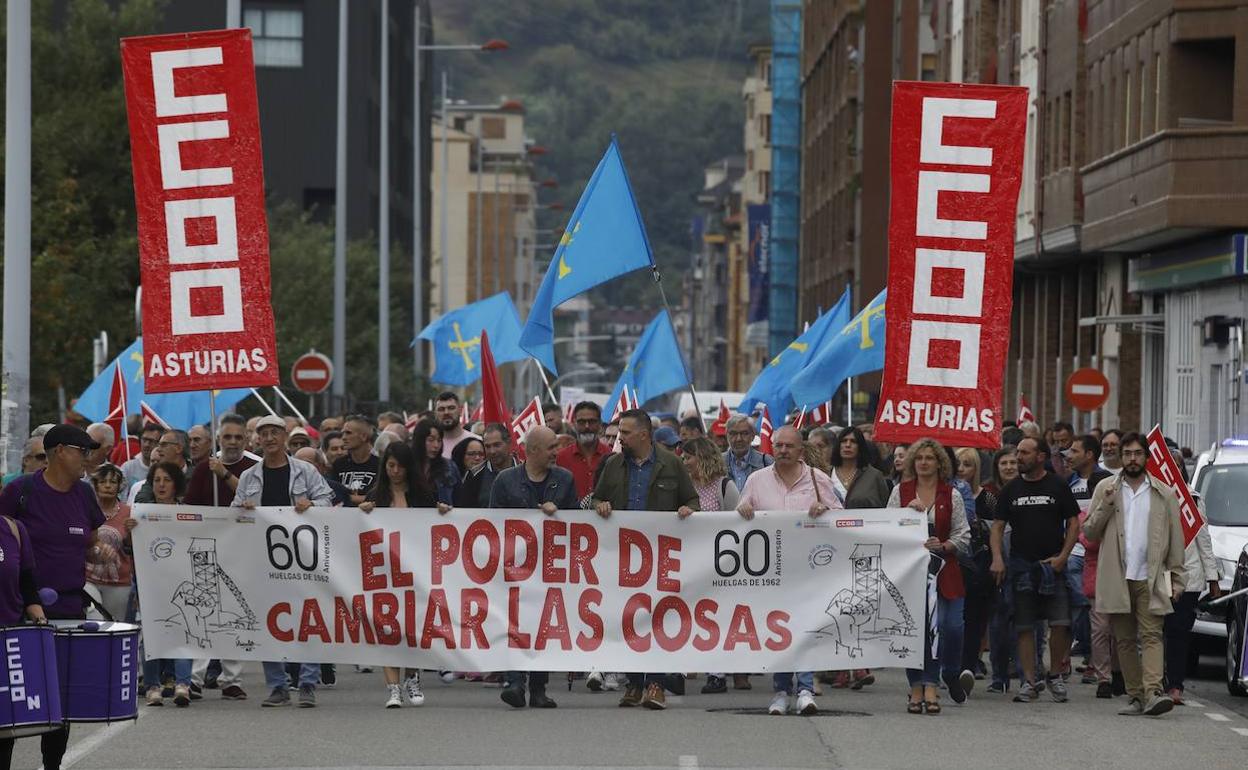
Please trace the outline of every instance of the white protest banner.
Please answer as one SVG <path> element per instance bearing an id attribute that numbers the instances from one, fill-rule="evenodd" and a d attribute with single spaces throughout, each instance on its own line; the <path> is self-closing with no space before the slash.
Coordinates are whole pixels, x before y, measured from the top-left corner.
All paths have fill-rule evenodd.
<path id="1" fill-rule="evenodd" d="M 375 664 L 458 670 L 777 671 L 922 666 L 927 520 L 908 510 L 836 511 L 813 520 L 803 512 L 761 512 L 750 522 L 731 512 L 699 512 L 683 520 L 667 513 L 617 512 L 605 521 L 589 511 L 561 511 L 548 518 L 538 511 L 457 509 L 442 517 L 432 510 L 312 508 L 301 516 L 288 508 L 254 509 L 137 505 L 134 550 L 147 656 L 165 658 L 214 658 Z"/>

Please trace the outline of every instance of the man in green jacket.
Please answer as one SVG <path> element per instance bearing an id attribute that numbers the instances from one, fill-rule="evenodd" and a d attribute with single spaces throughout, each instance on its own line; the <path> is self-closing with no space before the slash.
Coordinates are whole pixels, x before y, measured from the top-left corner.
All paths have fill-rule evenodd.
<path id="1" fill-rule="evenodd" d="M 633 409 L 624 412 L 619 421 L 619 438 L 623 452 L 604 459 L 601 474 L 592 494 L 593 505 L 598 515 L 608 518 L 614 510 L 675 512 L 682 519 L 698 509 L 699 498 L 684 464 L 677 456 L 653 442 L 651 417 L 642 409 Z M 628 688 L 618 704 L 622 707 L 640 706 L 657 710 L 665 709 L 664 674 L 630 673 Z"/>

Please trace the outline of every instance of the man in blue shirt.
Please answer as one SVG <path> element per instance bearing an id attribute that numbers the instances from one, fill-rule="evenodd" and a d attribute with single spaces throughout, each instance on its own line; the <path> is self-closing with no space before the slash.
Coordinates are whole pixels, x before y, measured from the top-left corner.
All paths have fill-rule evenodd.
<path id="1" fill-rule="evenodd" d="M 739 490 L 744 489 L 746 479 L 755 471 L 773 464 L 773 458 L 752 448 L 755 432 L 752 422 L 745 415 L 735 415 L 728 420 L 726 427 L 729 449 L 724 454 L 724 459 L 731 477 Z"/>
<path id="2" fill-rule="evenodd" d="M 593 507 L 602 518 L 609 517 L 613 510 L 656 511 L 675 511 L 682 519 L 698 509 L 699 497 L 682 460 L 668 450 L 654 443 L 652 423 L 649 414 L 639 408 L 623 412 L 619 422 L 619 438 L 623 451 L 604 460 L 600 477 L 592 495 Z M 618 704 L 622 707 L 640 706 L 657 710 L 665 709 L 664 674 L 629 673 L 629 687 Z"/>

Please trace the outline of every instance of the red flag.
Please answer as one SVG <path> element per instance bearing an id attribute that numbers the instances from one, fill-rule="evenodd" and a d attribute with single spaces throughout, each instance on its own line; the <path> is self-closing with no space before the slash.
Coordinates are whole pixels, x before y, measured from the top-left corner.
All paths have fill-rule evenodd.
<path id="1" fill-rule="evenodd" d="M 574 411 L 575 403 L 570 402 L 565 406 L 564 415 L 564 421 L 570 425 L 574 422 Z"/>
<path id="2" fill-rule="evenodd" d="M 546 425 L 539 396 L 535 398 L 516 416 L 511 426 L 514 442 L 519 452 L 523 457 L 523 441 L 525 436 L 530 429 L 538 425 Z"/>
<path id="3" fill-rule="evenodd" d="M 126 450 L 126 460 L 131 459 L 130 445 L 126 431 L 127 401 L 125 376 L 119 363 L 114 366 L 114 376 L 110 392 L 109 411 L 104 422 L 113 428 L 115 441 L 120 444 L 124 443 Z"/>
<path id="4" fill-rule="evenodd" d="M 609 422 L 614 422 L 620 418 L 623 413 L 633 407 L 629 396 L 627 383 L 622 389 Z"/>
<path id="5" fill-rule="evenodd" d="M 414 432 L 419 422 L 419 414 L 410 414 L 404 411 L 404 427 L 410 432 Z"/>
<path id="6" fill-rule="evenodd" d="M 461 402 L 461 408 L 460 421 L 461 427 L 467 427 L 470 425 L 470 421 L 467 401 Z"/>
<path id="7" fill-rule="evenodd" d="M 171 426 L 156 413 L 154 409 L 147 404 L 146 401 L 140 400 L 140 410 L 144 425 L 150 424 L 154 424 L 158 425 L 166 430 L 172 430 Z"/>
<path id="8" fill-rule="evenodd" d="M 276 336 L 271 299 L 269 247 L 258 106 L 251 30 L 231 29 L 122 39 L 121 54 L 132 159 L 142 291 L 144 389 L 147 394 L 275 385 L 279 382 Z"/>
<path id="9" fill-rule="evenodd" d="M 1147 437 L 1149 455 L 1146 467 L 1148 473 L 1160 481 L 1172 491 L 1178 499 L 1180 519 L 1183 530 L 1185 548 L 1195 538 L 1204 521 L 1188 486 L 1184 481 L 1179 468 L 1165 441 L 1159 426 L 1154 426 Z"/>
<path id="10" fill-rule="evenodd" d="M 498 371 L 489 345 L 488 334 L 484 329 L 481 334 L 480 347 L 480 355 L 482 390 L 482 400 L 483 418 L 486 423 L 496 423 L 511 424 L 512 420 L 510 411 L 507 405 Z"/>
<path id="11" fill-rule="evenodd" d="M 773 427 L 767 407 L 764 405 L 763 409 L 759 422 L 759 451 L 768 455 L 773 455 L 773 449 L 771 440 Z"/>
<path id="12" fill-rule="evenodd" d="M 1020 393 L 1018 403 L 1018 412 L 1017 423 L 1020 425 L 1025 422 L 1036 422 L 1035 416 L 1030 407 L 1024 394 Z"/>
<path id="13" fill-rule="evenodd" d="M 717 416 L 711 427 L 711 433 L 714 435 L 724 435 L 726 431 L 726 422 L 731 418 L 731 413 L 727 407 L 721 396 L 719 410 Z"/>
<path id="14" fill-rule="evenodd" d="M 479 402 L 475 410 L 471 414 L 470 421 L 474 423 L 484 420 L 484 402 Z"/>
<path id="15" fill-rule="evenodd" d="M 1022 178 L 1029 92 L 1019 86 L 898 82 L 893 85 L 891 134 L 887 336 L 883 378 L 875 424 L 875 440 L 905 444 L 926 436 L 951 446 L 999 448 L 1003 407 L 1001 396 L 1010 337 L 1016 206 Z"/>

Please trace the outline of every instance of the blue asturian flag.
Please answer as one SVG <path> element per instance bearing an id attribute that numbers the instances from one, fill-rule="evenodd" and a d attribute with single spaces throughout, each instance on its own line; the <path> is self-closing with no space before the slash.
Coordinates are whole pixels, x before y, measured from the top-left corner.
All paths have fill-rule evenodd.
<path id="1" fill-rule="evenodd" d="M 790 392 L 790 387 L 795 375 L 805 367 L 827 340 L 841 330 L 849 319 L 850 293 L 848 287 L 835 305 L 812 323 L 807 330 L 773 358 L 757 377 L 740 404 L 739 411 L 746 414 L 753 412 L 757 403 L 761 402 L 767 405 L 773 423 L 778 426 L 783 424 L 786 416 L 795 408 L 795 401 Z"/>
<path id="2" fill-rule="evenodd" d="M 557 373 L 553 344 L 554 334 L 553 310 L 560 304 L 596 286 L 633 271 L 653 265 L 653 256 L 639 211 L 614 137 L 586 186 L 568 224 L 537 293 L 520 337 L 520 346 L 549 370 Z"/>
<path id="3" fill-rule="evenodd" d="M 624 385 L 635 391 L 638 404 L 644 404 L 651 399 L 690 384 L 688 369 L 681 353 L 674 329 L 667 311 L 663 309 L 648 325 L 639 339 L 619 380 L 606 404 L 607 418 L 617 403 Z"/>
<path id="4" fill-rule="evenodd" d="M 126 381 L 127 414 L 140 415 L 140 401 L 144 401 L 174 429 L 188 430 L 195 425 L 207 424 L 212 417 L 208 391 L 191 391 L 175 393 L 146 394 L 143 385 L 144 362 L 141 336 L 118 355 L 82 393 L 73 405 L 73 410 L 93 421 L 102 421 L 107 417 L 115 364 L 120 366 Z M 250 389 L 243 388 L 213 391 L 218 415 L 228 411 L 238 402 L 251 395 Z"/>
<path id="5" fill-rule="evenodd" d="M 863 373 L 880 370 L 884 367 L 886 322 L 885 312 L 886 288 L 836 334 L 831 336 L 802 371 L 793 379 L 791 387 L 792 395 L 797 405 L 811 407 L 829 400 L 846 379 Z"/>
<path id="6" fill-rule="evenodd" d="M 433 382 L 451 386 L 469 386 L 481 377 L 480 356 L 481 331 L 487 331 L 491 350 L 497 364 L 525 359 L 529 356 L 519 345 L 521 326 L 518 313 L 508 292 L 503 292 L 444 314 L 420 332 L 418 339 L 432 342 L 434 351 L 435 369 L 431 376 Z"/>

